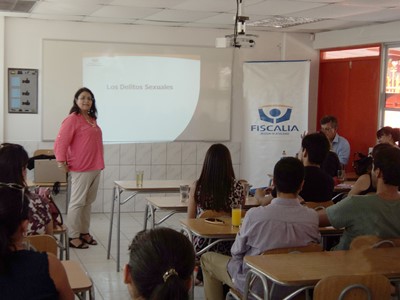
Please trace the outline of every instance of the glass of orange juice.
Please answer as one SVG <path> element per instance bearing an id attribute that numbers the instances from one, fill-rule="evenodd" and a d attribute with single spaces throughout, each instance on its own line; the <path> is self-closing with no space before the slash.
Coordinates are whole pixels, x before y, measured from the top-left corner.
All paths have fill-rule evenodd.
<path id="1" fill-rule="evenodd" d="M 232 226 L 239 227 L 241 223 L 241 205 L 239 204 L 232 204 L 231 209 L 232 207 Z"/>

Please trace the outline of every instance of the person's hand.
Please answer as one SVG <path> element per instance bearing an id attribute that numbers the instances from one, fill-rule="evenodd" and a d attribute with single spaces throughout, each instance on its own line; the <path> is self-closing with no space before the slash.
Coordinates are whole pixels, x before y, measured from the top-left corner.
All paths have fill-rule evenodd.
<path id="1" fill-rule="evenodd" d="M 57 162 L 57 165 L 60 170 L 66 173 L 70 172 L 69 171 L 69 169 L 67 164 L 64 160 L 64 162 Z"/>

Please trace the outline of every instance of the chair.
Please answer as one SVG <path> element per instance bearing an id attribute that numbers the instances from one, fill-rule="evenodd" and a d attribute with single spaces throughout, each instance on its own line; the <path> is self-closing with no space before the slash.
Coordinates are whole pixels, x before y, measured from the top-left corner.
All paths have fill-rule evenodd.
<path id="1" fill-rule="evenodd" d="M 357 237 L 353 239 L 350 245 L 350 250 L 361 249 L 375 248 L 396 247 L 400 247 L 400 237 L 396 238 L 381 238 L 377 236 L 373 235 L 363 235 Z"/>
<path id="2" fill-rule="evenodd" d="M 65 259 L 68 260 L 69 260 L 69 251 L 70 253 L 69 244 L 68 227 L 64 224 L 60 225 L 62 226 L 58 226 L 54 228 L 53 229 L 53 234 L 55 235 L 59 235 L 60 237 L 59 247 L 60 249 L 60 256 L 59 254 L 60 260 L 62 260 L 64 259 L 64 251 L 65 253 Z"/>
<path id="3" fill-rule="evenodd" d="M 41 155 L 46 155 L 51 156 L 55 155 L 53 149 L 38 149 L 34 151 L 34 157 Z M 68 176 L 66 173 L 67 178 L 67 182 L 66 183 L 62 183 L 60 184 L 61 186 L 66 188 L 66 208 L 65 210 L 66 214 L 68 210 L 69 196 L 70 194 L 69 189 Z M 52 187 L 53 185 L 53 183 L 45 183 L 44 182 L 45 186 L 49 186 Z"/>
<path id="4" fill-rule="evenodd" d="M 68 279 L 70 283 L 71 287 L 75 294 L 79 299 L 86 299 L 86 292 L 88 292 L 90 300 L 95 300 L 95 295 L 93 282 L 89 275 L 84 271 L 80 263 L 76 261 L 63 261 L 62 263 L 66 271 Z M 44 234 L 42 235 L 37 235 L 27 236 L 26 239 L 35 250 L 41 252 L 48 252 L 57 255 L 57 250 L 58 244 L 54 237 Z"/>
<path id="5" fill-rule="evenodd" d="M 281 254 L 311 252 L 318 252 L 323 251 L 322 245 L 315 243 L 311 243 L 305 246 L 294 247 L 280 248 L 272 249 L 264 251 L 261 255 Z M 267 293 L 269 288 L 269 295 L 268 300 L 272 296 L 274 291 L 275 283 L 268 284 L 263 276 L 259 274 L 254 270 L 250 269 L 246 278 L 246 284 L 248 287 L 248 293 L 252 296 L 257 299 L 263 299 L 251 290 L 253 284 L 257 277 L 263 282 L 264 290 Z M 237 300 L 246 299 L 248 298 L 243 296 L 238 290 L 231 288 L 227 295 L 228 300 L 228 295 Z M 293 297 L 297 296 L 301 292 L 306 290 L 310 287 L 306 287 L 302 289 L 298 293 L 292 294 Z"/>
<path id="6" fill-rule="evenodd" d="M 28 242 L 36 251 L 43 252 L 48 252 L 53 254 L 57 256 L 57 249 L 58 247 L 57 242 L 54 237 L 50 235 L 44 234 L 40 235 L 31 235 L 24 238 L 28 241 Z"/>
<path id="7" fill-rule="evenodd" d="M 335 203 L 335 204 L 339 202 L 343 199 L 347 197 L 348 193 L 348 191 L 346 192 L 341 192 L 335 195 L 332 199 L 333 203 Z"/>
<path id="8" fill-rule="evenodd" d="M 349 275 L 325 277 L 318 282 L 314 289 L 313 300 L 342 300 L 349 299 L 353 300 L 362 299 L 391 299 L 391 286 L 389 280 L 385 276 L 378 274 L 373 275 Z"/>

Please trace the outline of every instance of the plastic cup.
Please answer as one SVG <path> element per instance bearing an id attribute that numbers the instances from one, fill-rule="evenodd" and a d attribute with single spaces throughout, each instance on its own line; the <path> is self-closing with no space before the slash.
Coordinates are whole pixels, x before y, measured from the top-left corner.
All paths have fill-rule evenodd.
<path id="1" fill-rule="evenodd" d="M 180 201 L 184 203 L 188 201 L 189 197 L 189 185 L 180 185 Z"/>
<path id="2" fill-rule="evenodd" d="M 242 216 L 241 209 L 241 205 L 239 204 L 238 204 L 230 206 L 232 207 L 232 226 L 236 227 L 240 226 L 241 222 L 241 214 Z"/>
<path id="3" fill-rule="evenodd" d="M 246 202 L 248 201 L 249 197 L 250 188 L 250 184 L 246 183 L 244 183 L 244 190 Z"/>
<path id="4" fill-rule="evenodd" d="M 346 178 L 345 170 L 338 170 L 337 176 L 338 180 L 338 182 L 342 184 L 342 182 L 343 184 Z"/>
<path id="5" fill-rule="evenodd" d="M 143 181 L 144 171 L 142 170 L 137 170 L 136 173 L 136 186 L 138 187 L 142 187 L 143 185 Z"/>

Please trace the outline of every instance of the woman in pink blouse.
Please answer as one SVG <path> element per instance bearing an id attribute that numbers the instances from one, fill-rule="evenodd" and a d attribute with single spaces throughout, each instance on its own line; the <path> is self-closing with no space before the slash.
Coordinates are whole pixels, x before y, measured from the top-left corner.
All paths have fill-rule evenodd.
<path id="1" fill-rule="evenodd" d="M 54 147 L 55 154 L 59 167 L 70 173 L 70 200 L 68 209 L 67 222 L 69 230 L 70 243 L 70 247 L 84 249 L 88 248 L 88 245 L 97 245 L 97 242 L 89 232 L 90 225 L 91 207 L 96 198 L 99 182 L 101 169 L 104 169 L 104 163 L 102 137 L 102 133 L 100 127 L 96 124 L 97 112 L 94 95 L 88 88 L 82 87 L 75 94 L 72 107 L 69 114 L 63 121 L 55 142 Z"/>

